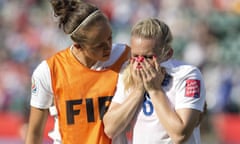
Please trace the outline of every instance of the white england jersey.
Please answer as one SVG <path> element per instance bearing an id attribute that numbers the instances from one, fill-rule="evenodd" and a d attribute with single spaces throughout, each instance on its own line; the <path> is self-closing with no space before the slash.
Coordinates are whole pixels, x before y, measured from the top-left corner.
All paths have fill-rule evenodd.
<path id="1" fill-rule="evenodd" d="M 32 77 L 32 85 L 31 96 L 30 105 L 33 107 L 43 109 L 48 109 L 50 110 L 50 114 L 55 117 L 54 120 L 55 118 L 54 130 L 48 134 L 54 140 L 54 144 L 59 144 L 61 143 L 61 139 L 58 128 L 58 121 L 56 108 L 53 105 L 53 97 L 54 99 L 53 93 L 51 79 L 50 70 L 46 60 L 43 60 L 34 71 Z M 98 71 L 102 70 L 111 65 L 119 58 L 124 51 L 126 47 L 126 45 L 122 44 L 113 44 L 111 54 L 109 60 L 104 62 L 97 62 L 93 67 L 92 65 L 91 69 Z"/>
<path id="2" fill-rule="evenodd" d="M 205 100 L 205 88 L 204 84 L 203 79 L 200 72 L 195 66 L 187 65 L 179 61 L 173 60 L 169 60 L 169 61 L 162 63 L 161 66 L 166 68 L 167 74 L 162 84 L 162 87 L 167 97 L 170 102 L 173 109 L 178 110 L 176 109 L 188 108 L 203 111 L 204 104 Z M 145 99 L 139 112 L 136 119 L 133 129 L 133 139 L 132 144 L 172 144 L 171 139 L 164 128 L 161 124 L 156 114 L 151 100 L 147 93 L 144 94 Z M 122 73 L 121 73 L 118 80 L 117 89 L 112 101 L 116 103 L 123 103 L 125 99 L 129 96 L 124 92 L 124 88 L 122 78 Z M 200 136 L 200 132 L 199 127 L 196 127 L 193 132 L 193 133 L 190 137 L 186 143 L 189 144 L 201 144 Z"/>

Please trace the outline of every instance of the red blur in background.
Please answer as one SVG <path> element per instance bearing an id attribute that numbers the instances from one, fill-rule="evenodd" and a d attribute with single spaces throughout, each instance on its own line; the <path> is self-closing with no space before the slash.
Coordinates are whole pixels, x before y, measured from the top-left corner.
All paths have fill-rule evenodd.
<path id="1" fill-rule="evenodd" d="M 4 139 L 4 142 L 8 142 L 9 139 L 9 144 L 11 140 L 15 140 L 20 141 L 18 142 L 24 141 L 26 132 L 27 130 L 27 124 L 25 124 L 22 116 L 18 114 L 14 113 L 0 113 L 0 144 L 3 139 Z M 50 142 L 51 140 L 48 136 L 48 132 L 52 130 L 53 128 L 54 119 L 51 117 L 49 117 L 47 121 L 46 127 L 44 131 L 44 141 L 46 141 Z M 15 143 L 17 143 L 16 141 Z"/>

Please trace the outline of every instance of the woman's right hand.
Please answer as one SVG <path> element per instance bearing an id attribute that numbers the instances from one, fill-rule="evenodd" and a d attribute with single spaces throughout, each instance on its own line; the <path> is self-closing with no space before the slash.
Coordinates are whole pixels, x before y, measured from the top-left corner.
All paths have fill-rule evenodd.
<path id="1" fill-rule="evenodd" d="M 142 76 L 140 71 L 143 69 L 139 68 L 139 62 L 136 61 L 135 58 L 132 58 L 130 62 L 130 73 L 132 77 L 134 85 L 134 87 L 133 85 L 134 89 L 145 90 L 144 88 Z"/>

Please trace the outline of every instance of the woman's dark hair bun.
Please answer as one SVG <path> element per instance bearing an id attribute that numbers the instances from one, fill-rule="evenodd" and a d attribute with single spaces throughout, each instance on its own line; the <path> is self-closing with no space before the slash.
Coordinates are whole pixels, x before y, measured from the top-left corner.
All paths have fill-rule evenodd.
<path id="1" fill-rule="evenodd" d="M 78 4 L 82 2 L 83 1 L 77 0 L 50 0 L 52 7 L 53 7 L 54 15 L 55 16 L 59 18 L 59 27 L 60 27 L 65 24 L 68 20 L 69 16 L 72 12 L 76 11 L 77 7 L 78 9 Z"/>

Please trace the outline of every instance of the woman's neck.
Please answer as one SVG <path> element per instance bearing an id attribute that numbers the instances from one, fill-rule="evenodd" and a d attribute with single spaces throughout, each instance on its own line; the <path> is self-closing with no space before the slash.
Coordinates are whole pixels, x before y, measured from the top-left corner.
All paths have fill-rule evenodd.
<path id="1" fill-rule="evenodd" d="M 72 46 L 71 51 L 73 55 L 80 63 L 89 68 L 91 68 L 97 61 L 91 59 L 86 56 L 83 52 L 84 51 L 78 50 L 80 49 L 73 47 L 75 46 Z"/>

